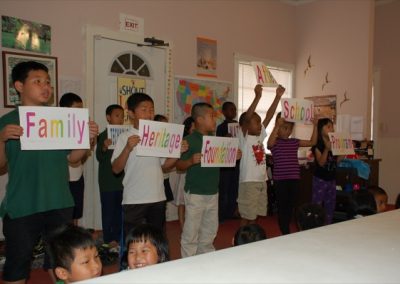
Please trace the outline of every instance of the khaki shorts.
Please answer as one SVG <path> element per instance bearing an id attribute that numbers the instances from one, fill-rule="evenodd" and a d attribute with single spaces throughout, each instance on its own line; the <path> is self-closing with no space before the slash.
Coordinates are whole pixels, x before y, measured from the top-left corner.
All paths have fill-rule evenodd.
<path id="1" fill-rule="evenodd" d="M 266 182 L 245 182 L 239 184 L 238 200 L 237 198 L 239 212 L 241 217 L 248 220 L 255 220 L 259 216 L 266 216 L 267 210 L 267 189 Z"/>

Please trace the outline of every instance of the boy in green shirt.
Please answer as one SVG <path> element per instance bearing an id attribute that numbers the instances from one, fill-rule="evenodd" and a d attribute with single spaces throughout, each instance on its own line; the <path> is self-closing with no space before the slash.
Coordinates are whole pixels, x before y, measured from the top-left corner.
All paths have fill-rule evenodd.
<path id="1" fill-rule="evenodd" d="M 83 149 L 78 149 L 70 151 L 64 150 L 21 150 L 20 138 L 24 130 L 19 124 L 18 108 L 0 118 L 0 168 L 7 166 L 9 175 L 6 193 L 0 208 L 0 215 L 3 219 L 3 231 L 7 245 L 5 251 L 6 259 L 3 272 L 4 283 L 24 283 L 29 275 L 30 265 L 33 249 L 41 236 L 46 240 L 49 232 L 57 227 L 70 221 L 72 217 L 72 206 L 74 205 L 68 184 L 68 162 L 76 162 L 82 159 L 87 150 Z M 20 96 L 22 106 L 46 106 L 52 97 L 52 91 L 47 67 L 38 62 L 30 61 L 17 64 L 12 71 L 12 79 L 16 90 Z M 93 122 L 89 122 L 90 139 L 95 139 L 98 131 L 97 124 Z M 49 268 L 47 255 L 46 254 L 44 267 Z"/>

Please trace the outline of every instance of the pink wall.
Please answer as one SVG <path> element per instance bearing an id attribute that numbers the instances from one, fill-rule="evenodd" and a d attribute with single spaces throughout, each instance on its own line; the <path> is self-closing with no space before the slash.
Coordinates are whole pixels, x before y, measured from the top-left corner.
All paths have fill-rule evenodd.
<path id="1" fill-rule="evenodd" d="M 372 61 L 372 50 L 371 41 L 373 37 L 373 17 L 374 3 L 370 1 L 352 1 L 316 1 L 306 5 L 299 6 L 296 12 L 297 39 L 296 52 L 296 96 L 301 97 L 327 95 L 337 95 L 338 103 L 337 114 L 348 114 L 364 117 L 365 132 L 367 136 L 368 103 L 370 92 Z M 309 55 L 311 55 L 311 61 L 315 66 L 304 77 L 304 72 Z M 345 91 L 351 99 L 340 108 L 339 103 L 342 99 Z M 327 71 L 331 81 L 322 92 L 322 87 Z"/>
<path id="2" fill-rule="evenodd" d="M 144 18 L 145 22 L 145 36 L 154 36 L 164 40 L 173 42 L 174 50 L 174 70 L 176 75 L 195 76 L 196 50 L 196 36 L 203 36 L 218 40 L 218 79 L 233 81 L 233 53 L 237 52 L 263 58 L 271 59 L 293 64 L 295 60 L 295 27 L 294 23 L 295 7 L 275 1 L 102 1 L 6 1 L 2 0 L 0 14 L 18 17 L 51 25 L 52 29 L 52 53 L 59 58 L 59 74 L 67 76 L 82 76 L 84 62 L 83 55 L 85 51 L 83 30 L 86 24 L 108 28 L 115 31 L 119 31 L 119 14 L 123 13 Z"/>
<path id="3" fill-rule="evenodd" d="M 380 127 L 379 136 L 387 138 L 400 138 L 400 127 L 398 115 L 400 100 L 399 80 L 400 52 L 400 1 L 394 1 L 394 2 L 376 7 L 375 37 L 374 60 L 374 67 L 380 71 L 380 100 L 379 117 Z"/>

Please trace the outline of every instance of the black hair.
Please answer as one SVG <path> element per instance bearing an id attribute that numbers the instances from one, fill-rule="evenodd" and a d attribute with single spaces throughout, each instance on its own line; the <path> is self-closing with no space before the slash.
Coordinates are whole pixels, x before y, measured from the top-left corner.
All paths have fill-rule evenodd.
<path id="1" fill-rule="evenodd" d="M 95 247 L 95 242 L 90 232 L 84 228 L 70 224 L 59 227 L 53 232 L 48 242 L 47 248 L 51 263 L 53 268 L 60 267 L 66 269 L 70 272 L 71 265 L 75 258 L 74 250 L 79 249 L 85 249 Z"/>
<path id="2" fill-rule="evenodd" d="M 29 74 L 30 71 L 42 70 L 48 73 L 48 69 L 44 64 L 34 61 L 28 61 L 24 62 L 21 62 L 15 65 L 12 70 L 11 74 L 12 82 L 14 83 L 18 81 L 24 83 Z M 19 94 L 18 90 L 16 90 L 18 94 L 19 96 Z"/>
<path id="3" fill-rule="evenodd" d="M 109 105 L 106 109 L 106 115 L 111 115 L 114 110 L 117 109 L 124 110 L 123 107 L 117 104 L 111 104 L 113 105 Z"/>
<path id="4" fill-rule="evenodd" d="M 70 92 L 69 93 L 65 93 L 61 98 L 59 103 L 60 107 L 70 107 L 75 103 L 81 103 L 82 101 L 81 97 L 74 93 Z"/>
<path id="5" fill-rule="evenodd" d="M 184 130 L 183 137 L 184 137 L 190 134 L 189 132 L 192 126 L 192 125 L 194 122 L 193 118 L 190 116 L 186 118 L 183 122 L 184 126 Z"/>
<path id="6" fill-rule="evenodd" d="M 196 103 L 196 104 L 192 106 L 191 113 L 192 118 L 195 120 L 199 117 L 204 115 L 206 109 L 213 109 L 212 105 L 208 104 L 210 103 L 201 102 L 200 103 Z"/>
<path id="7" fill-rule="evenodd" d="M 144 93 L 138 93 L 135 93 L 128 97 L 127 102 L 127 104 L 128 110 L 133 111 L 135 110 L 138 105 L 142 102 L 146 101 L 150 101 L 154 106 L 154 102 L 152 98 L 148 95 Z"/>
<path id="8" fill-rule="evenodd" d="M 48 73 L 48 69 L 44 64 L 34 61 L 28 61 L 24 62 L 21 62 L 17 64 L 13 67 L 11 76 L 12 78 L 13 83 L 18 82 L 16 81 L 24 82 L 28 76 L 29 72 L 33 70 L 42 70 Z"/>
<path id="9" fill-rule="evenodd" d="M 308 203 L 301 205 L 297 210 L 296 215 L 297 223 L 300 230 L 306 230 L 315 228 L 323 226 L 325 223 L 326 218 L 326 214 L 324 209 L 321 205 L 315 204 Z"/>
<path id="10" fill-rule="evenodd" d="M 368 191 L 372 193 L 374 196 L 378 195 L 382 195 L 387 196 L 387 195 L 386 191 L 382 188 L 378 186 L 369 186 L 368 189 Z"/>
<path id="11" fill-rule="evenodd" d="M 367 190 L 360 190 L 358 191 L 354 191 L 352 197 L 354 205 L 354 216 L 357 215 L 367 216 L 372 215 L 377 213 L 377 207 L 374 195 L 369 191 Z"/>
<path id="12" fill-rule="evenodd" d="M 162 231 L 150 224 L 145 223 L 138 225 L 131 230 L 128 234 L 126 238 L 126 257 L 124 257 L 127 261 L 127 252 L 128 254 L 130 244 L 133 243 L 149 241 L 153 245 L 156 247 L 158 258 L 158 263 L 169 261 L 169 252 L 168 243 L 166 238 Z"/>
<path id="13" fill-rule="evenodd" d="M 154 121 L 161 121 L 165 120 L 168 121 L 168 118 L 165 116 L 161 114 L 156 114 L 154 117 Z"/>
<path id="14" fill-rule="evenodd" d="M 322 132 L 322 128 L 326 125 L 330 123 L 333 125 L 333 123 L 331 119 L 327 118 L 322 118 L 318 120 L 317 131 L 318 131 L 317 134 L 318 138 L 317 139 L 317 145 L 324 145 L 324 142 Z"/>
<path id="15" fill-rule="evenodd" d="M 235 108 L 236 106 L 233 102 L 229 101 L 227 101 L 223 103 L 222 107 L 222 111 L 226 110 L 230 105 L 233 105 Z"/>
<path id="16" fill-rule="evenodd" d="M 244 112 L 240 115 L 239 120 L 239 124 L 241 127 L 244 123 L 248 122 L 255 117 L 260 117 L 261 120 L 261 118 L 255 111 L 253 114 L 251 118 L 247 120 L 246 121 L 246 116 L 247 112 Z"/>
<path id="17" fill-rule="evenodd" d="M 250 225 L 245 225 L 240 227 L 235 234 L 234 239 L 234 246 L 236 246 L 254 242 L 267 239 L 265 231 L 260 225 L 256 224 L 248 224 Z"/>

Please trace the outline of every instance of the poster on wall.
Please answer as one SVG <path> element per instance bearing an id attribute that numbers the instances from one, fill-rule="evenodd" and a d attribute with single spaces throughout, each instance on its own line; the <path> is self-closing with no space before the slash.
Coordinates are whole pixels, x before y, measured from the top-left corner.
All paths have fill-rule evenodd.
<path id="1" fill-rule="evenodd" d="M 203 80 L 181 77 L 176 76 L 174 84 L 175 88 L 174 109 L 174 122 L 178 123 L 182 123 L 185 118 L 191 115 L 191 109 L 194 104 L 201 102 L 205 102 L 211 104 L 215 110 L 217 121 L 217 125 L 223 121 L 224 117 L 222 113 L 222 104 L 226 101 L 233 101 L 232 88 L 232 84 L 229 82 L 219 81 Z"/>
<path id="2" fill-rule="evenodd" d="M 197 75 L 200 76 L 217 78 L 217 41 L 215 40 L 201 37 L 197 37 Z"/>
<path id="3" fill-rule="evenodd" d="M 118 99 L 117 97 L 118 104 L 124 108 L 124 124 L 130 124 L 127 107 L 126 106 L 126 102 L 129 96 L 137 92 L 146 93 L 146 80 L 126 77 L 118 77 L 117 80 L 117 93 Z"/>
<path id="4" fill-rule="evenodd" d="M 337 95 L 325 95 L 327 96 L 323 96 L 305 97 L 304 99 L 310 100 L 313 102 L 314 106 L 314 116 L 317 117 L 324 118 L 328 118 L 332 120 L 334 124 L 336 123 L 337 111 L 336 103 L 337 99 Z"/>
<path id="5" fill-rule="evenodd" d="M 51 27 L 48 25 L 7 16 L 2 16 L 2 46 L 4 47 L 36 52 L 51 55 Z"/>
<path id="6" fill-rule="evenodd" d="M 58 102 L 57 98 L 58 92 L 57 64 L 57 58 L 48 56 L 28 54 L 18 53 L 14 52 L 2 51 L 3 67 L 3 73 L 4 103 L 4 107 L 14 107 L 21 104 L 20 98 L 15 89 L 12 81 L 11 74 L 13 69 L 15 65 L 21 62 L 31 61 L 35 61 L 44 64 L 48 68 L 48 72 L 50 77 L 50 82 L 52 90 L 52 96 L 47 104 L 50 106 L 56 106 Z"/>

